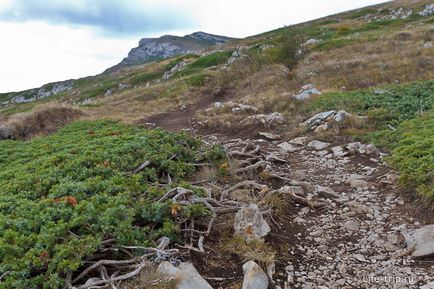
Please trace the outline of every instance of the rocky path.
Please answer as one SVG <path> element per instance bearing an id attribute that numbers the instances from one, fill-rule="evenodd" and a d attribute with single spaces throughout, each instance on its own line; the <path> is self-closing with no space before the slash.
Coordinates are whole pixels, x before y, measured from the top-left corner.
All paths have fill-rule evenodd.
<path id="1" fill-rule="evenodd" d="M 281 272 L 277 279 L 277 288 L 291 285 L 296 288 L 417 288 L 434 281 L 434 262 L 417 261 L 411 256 L 412 252 L 407 249 L 405 236 L 407 231 L 424 226 L 410 214 L 404 214 L 408 205 L 396 193 L 396 180 L 389 168 L 381 164 L 381 159 L 378 154 L 362 146 L 350 153 L 344 146 L 336 146 L 331 150 L 327 144 L 317 143 L 317 149 L 304 147 L 300 150 L 286 154 L 288 162 L 283 169 L 288 171 L 294 179 L 306 181 L 315 186 L 315 191 L 305 193 L 305 197 L 324 201 L 328 205 L 314 211 L 307 207 L 298 206 L 298 213 L 293 217 L 292 226 L 298 227 L 297 242 L 290 245 L 289 256 L 293 259 L 286 267 L 287 272 Z M 359 147 L 353 145 L 349 148 Z"/>
<path id="2" fill-rule="evenodd" d="M 292 202 L 289 209 L 270 218 L 264 216 L 271 228 L 271 232 L 265 238 L 265 242 L 277 252 L 275 264 L 271 268 L 261 263 L 262 271 L 258 265 L 230 257 L 219 251 L 219 236 L 213 236 L 205 242 L 212 250 L 206 257 L 202 256 L 193 261 L 199 272 L 209 280 L 213 288 L 237 288 L 229 284 L 263 284 L 266 271 L 269 279 L 268 288 L 282 289 L 297 288 L 309 289 L 360 288 L 372 289 L 391 288 L 411 288 L 434 289 L 434 236 L 433 213 L 423 208 L 417 211 L 415 204 L 401 196 L 397 183 L 397 175 L 383 163 L 383 156 L 373 145 L 349 142 L 340 137 L 333 137 L 329 143 L 316 140 L 314 134 L 290 140 L 283 139 L 278 135 L 254 132 L 250 138 L 226 140 L 229 136 L 204 136 L 209 141 L 231 147 L 233 143 L 250 144 L 257 156 L 243 162 L 245 166 L 254 165 L 259 159 L 263 162 L 254 173 L 244 176 L 268 187 L 272 191 L 278 191 L 284 194 L 291 192 L 314 204 L 322 204 L 318 207 Z M 266 172 L 282 176 L 276 181 L 264 180 L 260 175 Z M 247 193 L 245 189 L 227 197 L 240 201 L 237 197 Z M 259 280 L 249 279 L 252 272 L 260 272 Z M 188 127 L 179 122 L 174 128 L 192 128 L 190 122 Z M 221 184 L 225 190 L 236 183 Z M 248 195 L 259 195 L 252 187 Z M 184 113 L 182 118 L 188 118 L 194 114 Z M 246 287 L 242 288 L 267 288 L 263 286 Z M 156 120 L 157 125 L 163 125 Z"/>

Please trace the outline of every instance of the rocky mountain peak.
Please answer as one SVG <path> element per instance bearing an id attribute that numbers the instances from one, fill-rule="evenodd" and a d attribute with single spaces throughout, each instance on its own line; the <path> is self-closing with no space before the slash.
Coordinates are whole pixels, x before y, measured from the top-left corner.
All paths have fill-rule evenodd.
<path id="1" fill-rule="evenodd" d="M 154 60 L 166 58 L 185 53 L 195 53 L 215 45 L 221 45 L 233 39 L 229 37 L 210 34 L 203 32 L 196 32 L 182 37 L 171 35 L 165 35 L 158 38 L 142 38 L 139 42 L 139 46 L 130 50 L 127 57 L 122 60 L 119 64 L 107 70 L 107 71 L 111 71 L 128 66 L 146 63 Z"/>

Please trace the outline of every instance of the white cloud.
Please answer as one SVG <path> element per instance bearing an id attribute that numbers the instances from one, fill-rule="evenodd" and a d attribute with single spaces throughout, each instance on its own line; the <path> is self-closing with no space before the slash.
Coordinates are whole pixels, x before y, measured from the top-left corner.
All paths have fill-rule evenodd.
<path id="1" fill-rule="evenodd" d="M 74 78 L 101 73 L 105 69 L 119 62 L 137 42 L 136 38 L 119 39 L 103 38 L 97 36 L 91 31 L 82 27 L 73 28 L 65 26 L 54 26 L 40 22 L 28 22 L 24 23 L 0 23 L 0 34 L 3 40 L 0 46 L 0 91 L 4 92 L 37 87 L 48 82 Z"/>
<path id="2" fill-rule="evenodd" d="M 212 33 L 236 37 L 243 37 L 256 34 L 289 25 L 343 11 L 382 2 L 377 0 L 270 0 L 264 1 L 244 0 L 134 0 L 137 4 L 141 1 L 148 9 L 163 9 L 163 7 L 171 7 L 171 11 L 189 11 L 192 22 L 198 24 L 190 31 L 181 30 L 177 31 L 151 32 L 125 37 L 105 36 L 95 33 L 91 26 L 59 24 L 55 25 L 44 22 L 0 22 L 0 33 L 2 40 L 0 47 L 0 92 L 26 89 L 40 86 L 45 83 L 96 74 L 117 63 L 125 57 L 131 48 L 137 46 L 138 40 L 143 37 L 154 37 L 169 33 L 177 35 L 182 35 L 199 30 Z M 0 9 L 10 5 L 15 0 L 0 0 Z M 175 19 L 181 15 L 173 15 Z M 127 2 L 132 0 L 123 0 Z"/>

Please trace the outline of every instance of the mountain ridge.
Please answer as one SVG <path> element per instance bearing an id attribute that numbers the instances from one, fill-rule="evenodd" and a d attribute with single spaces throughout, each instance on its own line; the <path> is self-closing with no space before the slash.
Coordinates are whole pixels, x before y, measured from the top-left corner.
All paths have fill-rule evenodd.
<path id="1" fill-rule="evenodd" d="M 223 44 L 235 39 L 229 37 L 206 33 L 201 31 L 191 33 L 182 37 L 173 35 L 164 35 L 158 38 L 140 38 L 138 47 L 132 48 L 128 54 L 121 62 L 114 66 L 107 69 L 105 72 L 111 72 L 124 67 L 147 63 L 152 61 L 166 58 L 185 53 L 197 53 L 204 49 Z"/>

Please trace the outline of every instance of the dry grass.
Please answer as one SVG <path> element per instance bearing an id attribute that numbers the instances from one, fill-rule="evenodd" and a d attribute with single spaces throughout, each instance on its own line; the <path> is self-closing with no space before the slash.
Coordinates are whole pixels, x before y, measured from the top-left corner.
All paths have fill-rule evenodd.
<path id="1" fill-rule="evenodd" d="M 69 105 L 54 103 L 44 104 L 38 105 L 31 113 L 23 113 L 14 115 L 7 120 L 5 124 L 11 129 L 13 139 L 28 139 L 35 136 L 50 134 L 55 132 L 60 128 L 77 119 L 83 115 L 82 111 Z"/>
<path id="2" fill-rule="evenodd" d="M 176 289 L 176 280 L 167 280 L 157 272 L 155 267 L 151 267 L 145 268 L 139 275 L 127 281 L 121 282 L 117 284 L 117 288 L 122 289 Z"/>
<path id="3" fill-rule="evenodd" d="M 240 256 L 244 261 L 250 260 L 254 260 L 259 262 L 263 264 L 269 264 L 275 261 L 275 257 L 276 253 L 262 240 L 253 240 L 247 243 L 242 236 L 235 236 L 234 238 L 228 239 L 223 242 L 223 249 L 228 253 Z"/>
<path id="4" fill-rule="evenodd" d="M 219 172 L 217 168 L 213 167 L 205 166 L 207 167 L 202 167 L 195 175 L 196 180 L 198 181 L 202 181 L 206 180 L 208 182 L 212 183 L 216 182 L 219 178 Z"/>
<path id="5" fill-rule="evenodd" d="M 423 48 L 423 43 L 434 40 L 434 35 L 427 26 L 411 31 L 398 31 L 376 41 L 355 42 L 342 47 L 329 50 L 311 53 L 299 64 L 296 73 L 298 79 L 304 83 L 314 83 L 324 90 L 332 90 L 344 88 L 348 90 L 357 89 L 386 84 L 430 79 L 434 78 L 434 49 Z"/>

